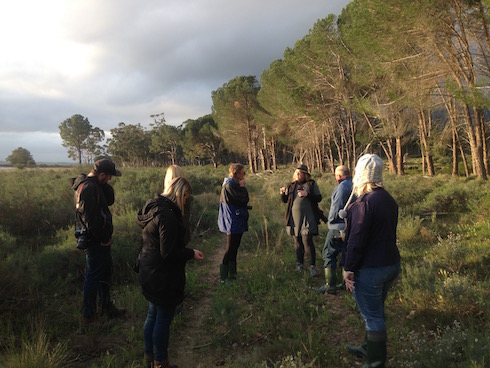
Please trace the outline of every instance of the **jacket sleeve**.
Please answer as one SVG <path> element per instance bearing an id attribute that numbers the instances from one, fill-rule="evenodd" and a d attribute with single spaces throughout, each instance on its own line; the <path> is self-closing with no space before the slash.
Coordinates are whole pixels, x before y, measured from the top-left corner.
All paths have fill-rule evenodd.
<path id="1" fill-rule="evenodd" d="M 346 245 L 344 253 L 342 257 L 342 262 L 343 266 L 346 271 L 355 271 L 359 269 L 362 264 L 365 246 L 369 228 L 370 228 L 370 217 L 367 213 L 367 207 L 365 202 L 355 202 L 348 211 L 346 234 Z"/>
<path id="2" fill-rule="evenodd" d="M 311 181 L 309 196 L 311 201 L 319 203 L 322 199 L 322 195 L 321 194 L 318 186 L 315 181 Z"/>
<path id="3" fill-rule="evenodd" d="M 160 244 L 160 255 L 163 260 L 173 260 L 177 262 L 185 262 L 194 257 L 194 252 L 191 248 L 179 247 L 179 231 L 180 227 L 176 219 L 166 216 L 158 215 L 158 224 Z"/>
<path id="4" fill-rule="evenodd" d="M 224 192 L 224 199 L 227 204 L 233 204 L 239 207 L 246 207 L 249 201 L 249 195 L 247 189 L 244 187 L 242 187 L 234 181 L 225 184 L 223 188 Z"/>
<path id="5" fill-rule="evenodd" d="M 95 185 L 87 184 L 83 189 L 80 195 L 80 202 L 83 202 L 83 211 L 84 223 L 91 236 L 97 241 L 101 243 L 106 243 L 110 241 L 112 234 L 112 229 L 108 228 L 113 225 L 107 223 L 107 217 L 102 209 L 98 191 Z"/>
<path id="6" fill-rule="evenodd" d="M 341 189 L 338 185 L 334 190 L 332 194 L 331 203 L 328 218 L 329 223 L 333 224 L 334 223 L 340 219 L 338 213 L 343 207 L 343 192 L 342 194 Z"/>

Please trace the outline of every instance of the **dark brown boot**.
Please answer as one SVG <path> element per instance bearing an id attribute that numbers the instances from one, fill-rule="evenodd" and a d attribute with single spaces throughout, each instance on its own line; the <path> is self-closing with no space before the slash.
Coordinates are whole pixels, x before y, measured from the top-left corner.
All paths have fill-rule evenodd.
<path id="1" fill-rule="evenodd" d="M 145 367 L 148 368 L 152 368 L 154 367 L 153 363 L 154 361 L 154 357 L 153 353 L 149 353 L 145 352 Z"/>
<path id="2" fill-rule="evenodd" d="M 126 313 L 126 309 L 124 308 L 117 308 L 112 301 L 102 310 L 102 314 L 112 319 L 113 318 L 118 318 L 123 317 Z"/>

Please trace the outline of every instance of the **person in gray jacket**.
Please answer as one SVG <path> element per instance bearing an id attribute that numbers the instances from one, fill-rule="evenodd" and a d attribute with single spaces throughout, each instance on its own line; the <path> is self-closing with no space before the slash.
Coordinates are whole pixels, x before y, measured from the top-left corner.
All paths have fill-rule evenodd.
<path id="1" fill-rule="evenodd" d="M 338 184 L 332 193 L 331 202 L 328 218 L 328 231 L 322 252 L 324 262 L 325 284 L 315 290 L 322 294 L 336 294 L 337 290 L 337 279 L 336 272 L 338 255 L 342 252 L 345 245 L 345 220 L 339 217 L 339 212 L 346 204 L 352 191 L 352 179 L 350 170 L 347 166 L 341 165 L 335 169 L 335 177 Z"/>

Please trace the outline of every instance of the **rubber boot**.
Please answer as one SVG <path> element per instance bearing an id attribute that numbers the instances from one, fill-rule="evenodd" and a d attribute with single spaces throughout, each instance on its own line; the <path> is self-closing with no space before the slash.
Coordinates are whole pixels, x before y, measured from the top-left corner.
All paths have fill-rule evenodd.
<path id="1" fill-rule="evenodd" d="M 350 353 L 362 358 L 367 358 L 367 335 L 365 335 L 364 341 L 363 343 L 359 345 L 355 345 L 349 344 L 347 345 L 347 349 Z"/>
<path id="2" fill-rule="evenodd" d="M 386 333 L 369 333 L 368 331 L 367 338 L 367 359 L 366 364 L 364 364 L 362 368 L 384 368 L 386 360 Z"/>
<path id="3" fill-rule="evenodd" d="M 224 264 L 221 264 L 220 267 L 220 281 L 221 283 L 225 283 L 228 278 L 229 270 L 229 266 Z"/>
<path id="4" fill-rule="evenodd" d="M 229 279 L 232 280 L 236 280 L 237 278 L 237 263 L 235 262 L 231 262 L 230 260 L 229 265 Z"/>
<path id="5" fill-rule="evenodd" d="M 343 278 L 343 272 L 341 268 L 340 270 L 340 276 L 341 282 L 336 284 L 336 289 L 339 290 L 346 290 L 345 284 L 345 280 Z M 337 277 L 337 274 L 336 275 Z"/>
<path id="6" fill-rule="evenodd" d="M 337 279 L 336 270 L 334 269 L 328 268 L 329 272 L 328 280 L 329 288 L 327 289 L 327 293 L 330 294 L 336 294 L 337 292 Z M 327 281 L 327 269 L 325 269 L 325 273 L 326 279 Z"/>

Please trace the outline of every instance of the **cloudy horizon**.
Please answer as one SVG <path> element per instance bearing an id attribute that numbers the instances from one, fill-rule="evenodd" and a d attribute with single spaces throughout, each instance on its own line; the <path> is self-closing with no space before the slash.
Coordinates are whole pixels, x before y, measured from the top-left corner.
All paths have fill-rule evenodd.
<path id="1" fill-rule="evenodd" d="M 262 72 L 275 60 L 282 58 L 284 51 L 306 35 L 316 21 L 332 14 L 338 15 L 350 0 L 310 0 L 303 2 L 288 0 L 250 1 L 241 3 L 222 0 L 191 1 L 151 0 L 140 2 L 133 0 L 109 0 L 102 2 L 91 0 L 48 0 L 41 2 L 33 0 L 17 0 L 0 12 L 0 38 L 3 50 L 0 62 L 0 161 L 4 161 L 18 146 L 29 150 L 36 162 L 71 162 L 59 136 L 59 123 L 77 113 L 87 118 L 94 127 L 99 127 L 107 133 L 119 123 L 149 125 L 152 121 L 150 115 L 164 113 L 167 124 L 178 125 L 189 119 L 196 119 L 212 112 L 211 92 L 237 76 L 255 75 L 259 79 Z"/>

